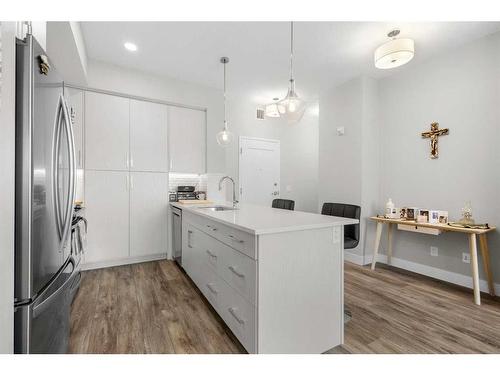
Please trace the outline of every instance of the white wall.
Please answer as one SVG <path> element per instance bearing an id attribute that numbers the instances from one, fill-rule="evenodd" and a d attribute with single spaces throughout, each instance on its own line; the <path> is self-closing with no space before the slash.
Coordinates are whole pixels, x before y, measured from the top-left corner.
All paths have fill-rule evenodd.
<path id="1" fill-rule="evenodd" d="M 361 214 L 360 243 L 356 248 L 347 250 L 346 256 L 363 261 L 366 235 L 368 230 L 372 225 L 367 218 L 377 212 L 377 202 L 379 198 L 379 161 L 378 102 L 378 86 L 375 80 L 365 77 L 359 77 L 332 89 L 320 96 L 319 139 L 319 160 L 318 209 L 326 202 L 345 203 L 358 205 L 362 207 Z M 337 127 L 344 127 L 345 135 L 337 135 Z"/>
<path id="2" fill-rule="evenodd" d="M 310 105 L 300 122 L 293 124 L 288 124 L 284 119 L 276 118 L 267 118 L 259 121 L 256 117 L 256 106 L 248 96 L 241 94 L 239 95 L 229 95 L 228 102 L 228 116 L 229 130 L 234 133 L 235 142 L 226 149 L 227 174 L 235 178 L 238 187 L 238 141 L 240 136 L 274 139 L 280 140 L 281 163 L 280 168 L 281 179 L 280 198 L 295 200 L 295 210 L 317 212 L 317 190 L 318 152 L 318 120 L 316 102 Z M 291 191 L 286 191 L 288 186 Z"/>
<path id="3" fill-rule="evenodd" d="M 426 208 L 448 210 L 452 220 L 458 220 L 465 201 L 471 200 L 476 221 L 500 225 L 500 219 L 500 109 L 500 32 L 443 54 L 424 63 L 379 81 L 382 142 L 381 204 L 390 196 L 398 207 L 404 205 Z M 445 234 L 433 236 L 396 232 L 394 257 L 470 276 L 470 265 L 461 262 L 462 252 L 468 252 L 468 243 L 466 237 L 460 234 Z M 430 129 L 430 122 L 438 121 L 441 128 L 450 128 L 450 134 L 439 138 L 439 158 L 434 160 L 429 158 L 430 147 L 428 139 L 421 139 L 420 133 Z M 489 237 L 492 267 L 496 282 L 500 282 L 500 236 L 496 230 Z M 430 257 L 430 246 L 438 246 L 439 257 Z"/>
<path id="4" fill-rule="evenodd" d="M 0 353 L 13 353 L 13 328 L 14 274 L 14 204 L 15 140 L 15 42 L 16 24 L 12 22 L 1 22 L 1 63 L 2 69 L 1 74 L 0 131 L 0 169 L 2 173 L 0 180 L 0 302 Z"/>
<path id="5" fill-rule="evenodd" d="M 88 87 L 113 91 L 121 93 L 187 105 L 207 108 L 207 169 L 209 173 L 225 172 L 225 152 L 217 143 L 215 137 L 217 132 L 222 128 L 223 116 L 222 92 L 219 90 L 178 80 L 146 74 L 141 72 L 95 61 L 89 59 L 87 70 Z"/>

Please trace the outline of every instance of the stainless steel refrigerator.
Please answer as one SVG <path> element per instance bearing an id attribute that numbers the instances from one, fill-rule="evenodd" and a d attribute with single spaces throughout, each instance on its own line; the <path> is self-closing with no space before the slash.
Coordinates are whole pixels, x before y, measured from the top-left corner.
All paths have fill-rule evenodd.
<path id="1" fill-rule="evenodd" d="M 45 52 L 33 36 L 28 34 L 24 40 L 18 40 L 16 50 L 16 183 L 15 266 L 15 353 L 66 353 L 68 344 L 70 307 L 72 297 L 71 288 L 79 276 L 79 261 L 71 252 L 70 238 L 75 190 L 75 162 L 72 126 L 64 94 L 64 83 Z"/>

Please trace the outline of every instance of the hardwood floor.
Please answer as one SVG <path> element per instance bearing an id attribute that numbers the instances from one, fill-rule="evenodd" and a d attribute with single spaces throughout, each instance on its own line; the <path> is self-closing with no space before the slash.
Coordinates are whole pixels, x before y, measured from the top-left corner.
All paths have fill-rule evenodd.
<path id="1" fill-rule="evenodd" d="M 187 276 L 172 261 L 159 261 L 84 272 L 81 287 L 72 306 L 70 348 L 70 353 L 245 353 L 243 348 Z M 483 295 L 481 306 L 473 305 L 472 291 L 397 269 L 380 266 L 373 272 L 369 268 L 345 263 L 345 304 L 352 314 L 352 319 L 346 324 L 344 345 L 333 349 L 328 353 L 500 353 L 500 302 Z"/>

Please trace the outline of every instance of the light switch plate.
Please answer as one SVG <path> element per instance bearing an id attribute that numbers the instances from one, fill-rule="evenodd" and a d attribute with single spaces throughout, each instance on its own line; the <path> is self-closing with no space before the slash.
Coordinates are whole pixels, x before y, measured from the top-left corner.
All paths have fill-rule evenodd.
<path id="1" fill-rule="evenodd" d="M 345 128 L 343 127 L 337 127 L 336 129 L 338 137 L 339 136 L 341 136 L 345 134 Z"/>

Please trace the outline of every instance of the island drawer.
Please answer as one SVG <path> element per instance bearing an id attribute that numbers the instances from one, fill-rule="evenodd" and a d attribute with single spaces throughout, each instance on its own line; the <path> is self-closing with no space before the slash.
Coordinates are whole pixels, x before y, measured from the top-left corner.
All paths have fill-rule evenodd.
<path id="1" fill-rule="evenodd" d="M 220 305 L 220 311 L 219 313 L 228 326 L 249 353 L 256 353 L 255 342 L 256 344 L 256 307 L 248 302 L 243 298 L 223 280 L 220 280 L 219 284 L 221 292 Z"/>
<path id="2" fill-rule="evenodd" d="M 186 213 L 182 219 L 190 222 L 204 232 L 233 248 L 243 253 L 253 259 L 257 259 L 255 245 L 255 235 L 239 230 L 196 214 Z"/>
<path id="3" fill-rule="evenodd" d="M 197 242 L 199 260 L 207 269 L 212 270 L 222 278 L 248 301 L 252 304 L 255 304 L 256 298 L 256 274 L 257 266 L 256 261 L 223 243 L 215 238 L 195 228 L 196 235 L 191 238 L 196 238 Z"/>

